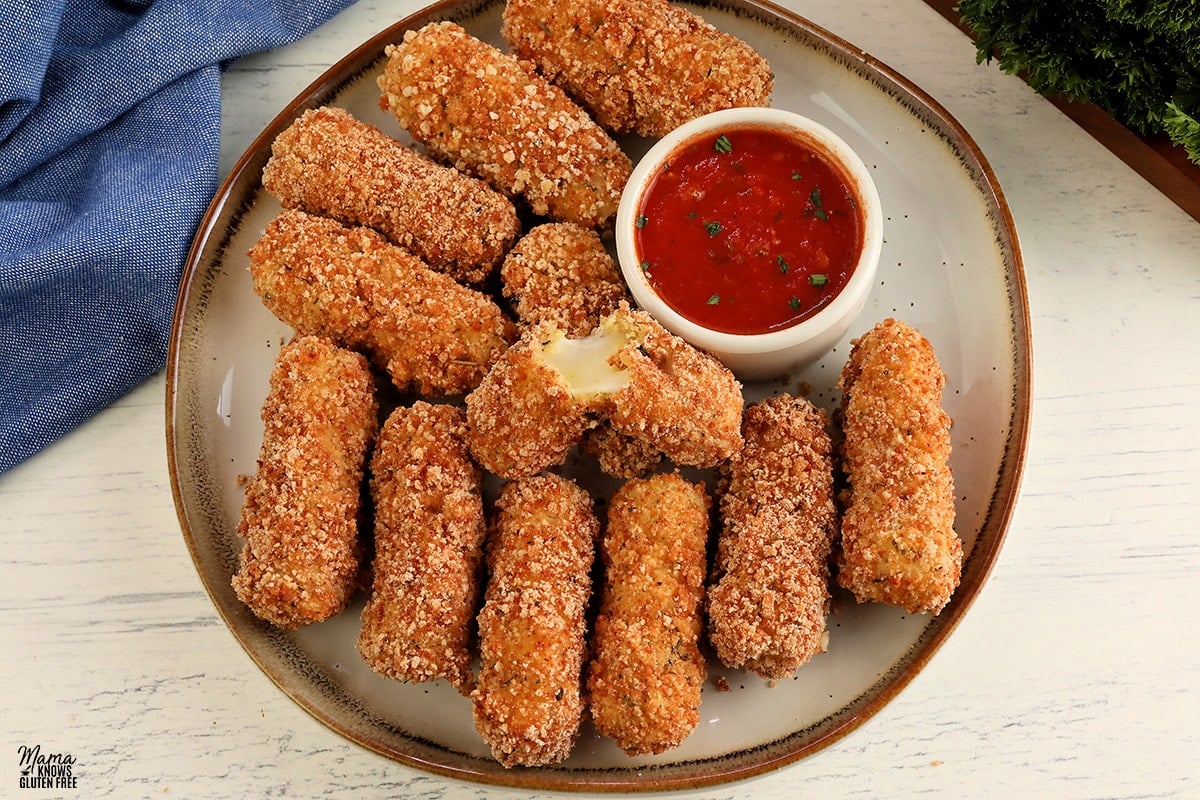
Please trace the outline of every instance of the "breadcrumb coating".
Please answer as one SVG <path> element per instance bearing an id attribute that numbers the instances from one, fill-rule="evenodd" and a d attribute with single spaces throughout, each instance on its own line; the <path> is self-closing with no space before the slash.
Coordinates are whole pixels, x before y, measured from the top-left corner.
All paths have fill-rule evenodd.
<path id="1" fill-rule="evenodd" d="M 776 395 L 746 408 L 743 420 L 744 447 L 718 470 L 722 524 L 707 601 L 710 641 L 723 665 L 747 668 L 766 679 L 785 678 L 828 646 L 826 624 L 830 606 L 829 561 L 837 526 L 833 492 L 833 458 L 826 414 L 806 400 L 789 395 Z"/>
<path id="2" fill-rule="evenodd" d="M 611 395 L 609 418 L 614 430 L 649 443 L 680 466 L 714 467 L 742 447 L 741 422 L 744 400 L 740 383 L 720 361 L 669 332 L 645 312 L 624 306 L 608 318 L 610 325 L 624 330 L 629 343 L 613 359 L 614 364 L 630 373 L 626 385 Z"/>
<path id="3" fill-rule="evenodd" d="M 386 47 L 388 61 L 378 82 L 382 92 L 381 103 L 430 154 L 484 180 L 504 194 L 523 196 L 535 214 L 592 227 L 610 226 L 632 165 L 617 143 L 559 88 L 548 82 L 526 64 L 467 33 L 461 26 L 449 21 L 432 23 L 405 34 L 402 43 Z"/>
<path id="4" fill-rule="evenodd" d="M 519 240 L 506 257 L 500 270 L 504 295 L 513 301 L 518 318 L 524 325 L 550 321 L 571 337 L 585 336 L 597 326 L 602 318 L 616 309 L 622 300 L 629 301 L 630 295 L 616 265 L 596 230 L 572 223 L 548 223 L 533 228 Z"/>
<path id="5" fill-rule="evenodd" d="M 237 531 L 244 543 L 232 582 L 237 597 L 260 618 L 289 630 L 330 618 L 344 609 L 356 588 L 360 566 L 359 511 L 365 461 L 378 427 L 374 382 L 365 358 L 355 353 L 337 348 L 329 339 L 301 335 L 284 346 L 275 361 L 261 415 L 265 427 L 255 474 L 247 483 Z"/>
<path id="6" fill-rule="evenodd" d="M 474 458 L 490 472 L 507 479 L 527 477 L 564 462 L 570 450 L 596 421 L 591 403 L 574 395 L 562 373 L 542 355 L 546 344 L 561 333 L 552 325 L 542 324 L 526 331 L 517 343 L 505 352 L 466 399 L 468 426 L 467 441 Z"/>
<path id="7" fill-rule="evenodd" d="M 963 552 L 962 543 L 954 531 L 954 486 L 949 460 L 951 419 L 941 406 L 945 377 L 928 340 L 906 323 L 888 318 L 855 341 L 838 383 L 843 393 L 840 415 L 844 434 L 843 461 L 847 481 L 837 581 L 861 601 L 876 601 L 900 606 L 911 613 L 938 613 L 948 603 L 960 579 Z"/>
<path id="8" fill-rule="evenodd" d="M 698 644 L 702 633 L 702 604 L 711 500 L 702 484 L 689 482 L 676 473 L 665 473 L 627 482 L 613 495 L 601 548 L 605 572 L 600 609 L 592 639 L 593 654 L 587 680 L 590 708 L 596 728 L 630 755 L 656 754 L 679 745 L 698 724 L 702 689 L 708 669 Z"/>
<path id="9" fill-rule="evenodd" d="M 276 316 L 300 332 L 329 336 L 345 346 L 367 352 L 378 367 L 386 371 L 401 391 L 413 390 L 423 396 L 459 395 L 472 389 L 516 336 L 516 328 L 490 297 L 459 284 L 446 274 L 435 272 L 410 253 L 388 242 L 381 234 L 364 227 L 346 227 L 333 220 L 294 210 L 285 210 L 272 221 L 250 251 L 250 269 L 256 293 Z"/>
<path id="10" fill-rule="evenodd" d="M 460 407 L 418 401 L 410 407 L 397 407 L 389 416 L 380 433 L 371 463 L 371 495 L 375 507 L 373 581 L 370 595 L 362 613 L 362 628 L 356 644 L 362 658 L 374 671 L 399 681 L 416 683 L 443 678 L 465 695 L 472 689 L 473 625 L 479 601 L 485 529 L 480 470 L 469 457 L 464 441 L 465 417 Z"/>
<path id="11" fill-rule="evenodd" d="M 614 133 L 631 133 L 658 138 L 689 120 L 706 113 L 732 107 L 769 105 L 774 79 L 768 62 L 745 42 L 710 25 L 694 13 L 663 0 L 507 0 L 501 32 L 517 57 L 533 62 L 541 73 L 590 111 L 602 127 Z"/>
<path id="12" fill-rule="evenodd" d="M 431 266 L 466 283 L 479 283 L 492 273 L 516 239 L 521 226 L 511 201 L 480 180 L 429 160 L 373 126 L 355 119 L 349 112 L 334 106 L 307 110 L 272 142 L 272 155 L 262 174 L 263 187 L 285 205 L 349 224 L 372 227 Z"/>
<path id="13" fill-rule="evenodd" d="M 555 764 L 568 756 L 578 736 L 583 715 L 582 672 L 586 651 L 587 607 L 592 592 L 591 571 L 599 525 L 589 494 L 568 479 L 550 473 L 505 484 L 497 501 L 497 514 L 489 534 L 487 553 L 489 576 L 484 605 L 478 617 L 480 665 L 477 687 L 472 694 L 475 726 L 495 757 L 505 767 Z"/>
<path id="14" fill-rule="evenodd" d="M 604 474 L 624 479 L 644 477 L 654 471 L 664 460 L 663 453 L 644 439 L 618 432 L 605 420 L 598 425 L 586 431 L 581 442 L 584 451 L 596 459 L 597 465 Z"/>

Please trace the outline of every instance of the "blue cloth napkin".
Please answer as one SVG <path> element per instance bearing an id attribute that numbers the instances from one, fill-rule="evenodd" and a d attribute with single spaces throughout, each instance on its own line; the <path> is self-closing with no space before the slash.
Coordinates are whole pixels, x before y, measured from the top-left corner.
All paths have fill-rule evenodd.
<path id="1" fill-rule="evenodd" d="M 217 186 L 220 127 L 220 67 L 229 59 L 296 40 L 354 0 L 6 0 L 0 3 L 0 474 L 26 459 L 164 366 L 180 270 L 197 225 Z"/>

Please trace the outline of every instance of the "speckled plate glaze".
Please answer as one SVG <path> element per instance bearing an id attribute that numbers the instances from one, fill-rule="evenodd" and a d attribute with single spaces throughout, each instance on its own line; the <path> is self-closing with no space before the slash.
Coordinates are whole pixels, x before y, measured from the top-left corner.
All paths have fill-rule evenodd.
<path id="1" fill-rule="evenodd" d="M 958 526 L 967 554 L 961 585 L 951 603 L 936 619 L 836 596 L 828 651 L 776 684 L 711 663 L 697 730 L 678 748 L 656 757 L 629 758 L 586 725 L 570 760 L 550 768 L 505 770 L 494 761 L 473 728 L 469 701 L 444 684 L 406 686 L 372 674 L 355 651 L 361 602 L 331 621 L 289 634 L 259 622 L 236 599 L 229 585 L 239 545 L 234 531 L 242 499 L 239 477 L 253 472 L 262 431 L 259 411 L 273 359 L 291 331 L 266 311 L 252 291 L 245 253 L 279 206 L 261 190 L 260 177 L 273 138 L 307 107 L 336 104 L 404 139 L 396 123 L 378 109 L 376 82 L 386 45 L 432 20 L 450 18 L 498 46 L 501 2 L 473 0 L 436 4 L 376 35 L 336 65 L 279 114 L 234 167 L 198 231 L 181 285 L 169 357 L 166 413 L 169 467 L 183 533 L 212 601 L 246 651 L 288 696 L 340 735 L 407 765 L 464 780 L 539 789 L 613 791 L 685 789 L 747 778 L 814 754 L 866 722 L 913 678 L 954 629 L 980 590 L 997 556 L 1016 500 L 1029 431 L 1030 347 L 1027 300 L 1017 236 L 1001 190 L 978 147 L 944 109 L 897 73 L 835 36 L 765 2 L 717 2 L 692 6 L 713 24 L 750 42 L 768 58 L 777 76 L 773 104 L 810 116 L 847 139 L 872 169 L 886 211 L 885 242 L 876 286 L 861 319 L 828 357 L 795 377 L 790 389 L 807 388 L 814 401 L 830 409 L 838 399 L 835 384 L 853 337 L 888 315 L 915 325 L 932 341 L 948 378 L 945 405 L 952 416 Z M 746 387 L 750 400 L 790 387 L 774 383 Z M 648 142 L 623 141 L 635 158 Z"/>

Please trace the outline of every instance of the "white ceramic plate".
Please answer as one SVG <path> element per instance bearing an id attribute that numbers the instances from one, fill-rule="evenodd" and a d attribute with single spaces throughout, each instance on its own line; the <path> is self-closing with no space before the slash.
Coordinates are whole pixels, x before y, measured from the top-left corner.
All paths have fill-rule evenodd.
<path id="1" fill-rule="evenodd" d="M 378 109 L 376 81 L 385 45 L 432 20 L 450 18 L 499 46 L 500 1 L 437 4 L 380 33 L 334 67 L 279 114 L 232 170 L 200 227 L 181 285 L 168 366 L 167 420 L 169 467 L 183 534 L 215 606 L 249 654 L 284 692 L 336 732 L 398 761 L 444 775 L 490 783 L 549 789 L 658 790 L 701 786 L 748 777 L 814 753 L 866 721 L 912 679 L 954 628 L 981 587 L 997 555 L 1016 499 L 1028 429 L 1030 350 L 1027 301 L 1018 245 L 1010 214 L 991 170 L 969 136 L 937 103 L 893 71 L 829 33 L 765 3 L 735 1 L 693 6 L 710 22 L 752 43 L 771 63 L 777 77 L 773 104 L 814 118 L 846 139 L 871 167 L 885 208 L 885 242 L 876 286 L 862 317 L 832 354 L 797 377 L 791 388 L 810 387 L 812 400 L 831 409 L 838 398 L 834 385 L 848 351 L 848 340 L 888 315 L 905 319 L 931 339 L 949 379 L 944 403 L 952 416 L 958 526 L 967 554 L 961 587 L 941 616 L 930 618 L 836 596 L 829 650 L 775 686 L 752 675 L 711 665 L 697 730 L 678 748 L 656 757 L 629 758 L 587 725 L 569 761 L 551 768 L 506 770 L 494 762 L 472 726 L 469 702 L 443 683 L 410 687 L 371 673 L 355 651 L 361 602 L 331 621 L 289 634 L 260 623 L 236 600 L 229 585 L 239 547 L 234 531 L 242 499 L 239 477 L 253 472 L 262 431 L 259 413 L 273 359 L 291 331 L 266 311 L 252 291 L 245 254 L 279 206 L 261 190 L 260 177 L 273 138 L 305 108 L 332 103 L 406 140 L 394 121 Z M 786 388 L 779 383 L 746 388 L 750 400 Z M 635 158 L 648 144 L 632 139 L 625 143 Z M 726 678 L 730 691 L 718 691 L 714 679 Z"/>

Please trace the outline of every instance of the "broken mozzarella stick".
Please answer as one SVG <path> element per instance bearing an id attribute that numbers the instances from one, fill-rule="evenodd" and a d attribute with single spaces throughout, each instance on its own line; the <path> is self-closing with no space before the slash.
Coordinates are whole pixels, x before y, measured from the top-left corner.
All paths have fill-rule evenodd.
<path id="1" fill-rule="evenodd" d="M 731 667 L 744 667 L 767 679 L 783 679 L 827 647 L 827 623 L 830 604 L 829 559 L 838 524 L 833 497 L 832 444 L 828 433 L 826 415 L 805 399 L 779 394 L 748 407 L 743 420 L 744 447 L 718 470 L 722 528 L 718 539 L 712 580 L 706 599 L 709 623 L 708 637 L 722 663 Z"/>
<path id="2" fill-rule="evenodd" d="M 371 463 L 371 495 L 375 506 L 373 581 L 370 596 L 364 608 L 357 647 L 364 660 L 374 671 L 399 681 L 416 683 L 443 678 L 465 695 L 471 690 L 473 620 L 477 609 L 485 529 L 479 468 L 471 461 L 463 441 L 465 425 L 462 411 L 455 406 L 417 401 L 410 407 L 398 407 L 388 418 L 381 431 Z"/>
<path id="3" fill-rule="evenodd" d="M 337 347 L 326 338 L 301 335 L 284 346 L 275 361 L 262 411 L 264 430 L 255 475 L 248 481 L 236 532 L 244 543 L 232 582 L 237 597 L 260 618 L 288 630 L 330 618 L 344 609 L 356 588 L 360 566 L 359 517 L 361 487 L 367 453 L 378 428 L 373 376 L 364 357 Z"/>
<path id="4" fill-rule="evenodd" d="M 568 479 L 549 473 L 504 484 L 496 503 L 498 512 L 490 531 L 487 548 L 488 580 L 484 605 L 478 616 L 480 672 L 472 697 L 475 726 L 497 760 L 506 767 L 551 765 L 567 758 L 578 736 L 583 716 L 582 673 L 586 650 L 587 609 L 592 590 L 591 571 L 599 526 L 589 494 Z"/>
<path id="5" fill-rule="evenodd" d="M 332 218 L 349 225 L 363 225 L 380 231 L 393 243 L 407 249 L 431 267 L 467 283 L 480 283 L 495 269 L 520 232 L 519 220 L 511 201 L 481 181 L 426 158 L 375 127 L 354 118 L 349 112 L 333 106 L 307 110 L 276 138 L 262 178 L 264 188 L 288 207 Z"/>
<path id="6" fill-rule="evenodd" d="M 683 466 L 712 467 L 741 447 L 740 421 L 743 399 L 740 385 L 726 367 L 665 330 L 650 317 L 623 304 L 586 337 L 572 338 L 547 322 L 528 331 L 497 362 L 467 401 L 471 453 L 490 471 L 508 478 L 528 476 L 561 463 L 589 429 L 606 419 L 617 432 L 640 440 L 639 450 L 651 446 Z"/>
<path id="7" fill-rule="evenodd" d="M 592 642 L 593 653 L 587 681 L 590 708 L 595 727 L 630 755 L 656 754 L 680 745 L 698 724 L 702 689 L 708 670 L 699 648 L 710 506 L 711 502 L 702 484 L 689 482 L 674 472 L 626 482 L 613 496 L 600 552 L 606 572 Z"/>
<path id="8" fill-rule="evenodd" d="M 401 43 L 388 46 L 386 70 L 378 80 L 382 94 L 381 105 L 393 113 L 402 127 L 432 155 L 484 180 L 503 194 L 523 196 L 535 214 L 592 227 L 610 226 L 633 165 L 615 141 L 560 89 L 537 74 L 531 66 L 473 36 L 455 23 L 443 20 L 406 33 Z"/>
<path id="9" fill-rule="evenodd" d="M 269 310 L 299 332 L 329 336 L 345 346 L 367 352 L 376 366 L 387 372 L 398 389 L 430 397 L 459 394 L 472 390 L 516 335 L 516 328 L 490 297 L 462 285 L 448 275 L 435 271 L 370 228 L 344 226 L 334 220 L 286 209 L 271 221 L 249 253 L 253 287 Z"/>
<path id="10" fill-rule="evenodd" d="M 928 340 L 906 323 L 888 318 L 855 341 L 838 383 L 844 395 L 840 412 L 844 434 L 843 459 L 847 482 L 842 522 L 838 582 L 859 600 L 897 605 L 912 613 L 939 613 L 950 600 L 960 578 L 963 554 L 962 542 L 955 532 L 954 484 L 949 461 L 951 419 L 941 405 L 945 377 Z"/>

